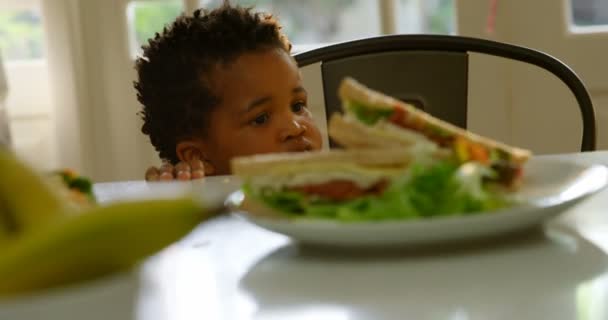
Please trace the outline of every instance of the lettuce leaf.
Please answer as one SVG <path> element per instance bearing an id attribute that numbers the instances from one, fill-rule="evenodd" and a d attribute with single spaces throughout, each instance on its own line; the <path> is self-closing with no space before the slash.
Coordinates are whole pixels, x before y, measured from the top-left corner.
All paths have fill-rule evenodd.
<path id="1" fill-rule="evenodd" d="M 376 123 L 381 119 L 385 119 L 391 116 L 394 110 L 392 110 L 369 108 L 362 104 L 355 102 L 349 102 L 347 106 L 348 109 L 362 122 L 369 125 L 372 125 Z"/>
<path id="2" fill-rule="evenodd" d="M 462 166 L 447 161 L 427 167 L 421 166 L 413 166 L 408 175 L 394 179 L 389 187 L 381 195 L 371 195 L 348 201 L 333 201 L 316 197 L 308 196 L 298 192 L 285 190 L 281 191 L 266 189 L 255 191 L 246 183 L 244 191 L 247 195 L 256 198 L 271 207 L 292 217 L 299 217 L 332 219 L 342 221 L 360 221 L 400 219 L 470 214 L 498 209 L 509 204 L 507 198 L 497 193 L 488 191 L 483 182 L 485 177 L 493 174 L 490 169 L 483 166 L 469 163 Z"/>

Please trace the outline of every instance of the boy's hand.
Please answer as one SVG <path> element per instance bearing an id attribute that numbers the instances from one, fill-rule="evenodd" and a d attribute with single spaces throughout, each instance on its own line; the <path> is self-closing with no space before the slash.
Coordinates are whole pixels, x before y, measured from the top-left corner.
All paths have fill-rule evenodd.
<path id="1" fill-rule="evenodd" d="M 159 168 L 151 167 L 146 171 L 145 176 L 146 181 L 171 181 L 176 179 L 179 180 L 189 180 L 200 179 L 205 176 L 205 168 L 203 162 L 197 159 L 189 162 L 185 162 L 183 161 L 178 163 L 174 166 L 169 163 L 163 163 Z"/>

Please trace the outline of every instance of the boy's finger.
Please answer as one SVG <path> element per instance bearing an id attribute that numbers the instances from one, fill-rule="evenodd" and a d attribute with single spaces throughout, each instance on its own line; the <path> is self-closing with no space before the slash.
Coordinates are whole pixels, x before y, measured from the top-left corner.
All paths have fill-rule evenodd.
<path id="1" fill-rule="evenodd" d="M 162 181 L 169 181 L 174 180 L 174 176 L 172 172 L 162 172 L 160 175 L 159 180 Z"/>
<path id="2" fill-rule="evenodd" d="M 145 176 L 145 180 L 148 181 L 158 181 L 160 177 L 160 173 L 158 169 L 155 167 L 149 167 L 146 171 Z"/>
<path id="3" fill-rule="evenodd" d="M 179 163 L 175 165 L 175 171 L 178 173 L 182 171 L 186 171 L 189 172 L 190 170 L 190 165 L 186 162 L 180 161 Z"/>
<path id="4" fill-rule="evenodd" d="M 191 171 L 200 170 L 202 170 L 204 173 L 204 165 L 202 161 L 198 159 L 194 159 L 190 161 L 190 167 Z"/>
<path id="5" fill-rule="evenodd" d="M 180 180 L 190 180 L 191 175 L 190 170 L 191 172 L 190 165 L 186 162 L 180 161 L 175 167 L 175 174 L 177 179 Z"/>
<path id="6" fill-rule="evenodd" d="M 174 178 L 174 170 L 173 166 L 169 163 L 164 163 L 160 168 L 160 177 L 159 177 L 161 181 L 166 181 L 173 180 Z"/>
<path id="7" fill-rule="evenodd" d="M 204 170 L 196 169 L 198 170 L 192 170 L 191 173 L 191 178 L 192 180 L 204 178 L 205 175 Z"/>
<path id="8" fill-rule="evenodd" d="M 177 172 L 177 179 L 182 181 L 186 181 L 191 179 L 191 175 L 190 171 L 186 171 L 182 170 Z"/>
<path id="9" fill-rule="evenodd" d="M 191 179 L 200 179 L 204 177 L 205 175 L 205 167 L 203 162 L 199 159 L 194 159 L 190 161 L 191 173 Z"/>
<path id="10" fill-rule="evenodd" d="M 170 163 L 166 162 L 162 164 L 159 169 L 160 169 L 161 173 L 164 172 L 171 172 L 173 171 L 173 167 Z"/>

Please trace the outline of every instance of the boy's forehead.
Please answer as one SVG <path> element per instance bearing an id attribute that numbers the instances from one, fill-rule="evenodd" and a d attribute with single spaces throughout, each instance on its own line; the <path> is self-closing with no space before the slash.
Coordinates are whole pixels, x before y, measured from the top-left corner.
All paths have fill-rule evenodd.
<path id="1" fill-rule="evenodd" d="M 230 63 L 216 66 L 210 77 L 209 81 L 212 87 L 212 91 L 222 96 L 227 95 L 232 95 L 249 91 L 270 90 L 279 90 L 284 87 L 292 88 L 300 85 L 300 75 L 298 67 L 288 53 L 281 49 L 269 49 L 262 51 L 256 51 L 243 54 Z"/>

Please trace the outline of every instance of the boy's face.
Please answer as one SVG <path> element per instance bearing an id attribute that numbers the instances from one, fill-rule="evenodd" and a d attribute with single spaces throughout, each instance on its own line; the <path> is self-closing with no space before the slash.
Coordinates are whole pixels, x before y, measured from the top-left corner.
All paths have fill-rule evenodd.
<path id="1" fill-rule="evenodd" d="M 207 135 L 202 143 L 203 157 L 210 162 L 214 168 L 214 174 L 230 174 L 230 159 L 237 156 L 265 153 L 319 150 L 322 145 L 321 135 L 314 123 L 307 105 L 307 94 L 303 87 L 297 65 L 285 51 L 280 49 L 269 49 L 242 55 L 228 66 L 218 66 L 210 81 L 211 89 L 220 99 L 220 103 L 211 114 Z"/>

